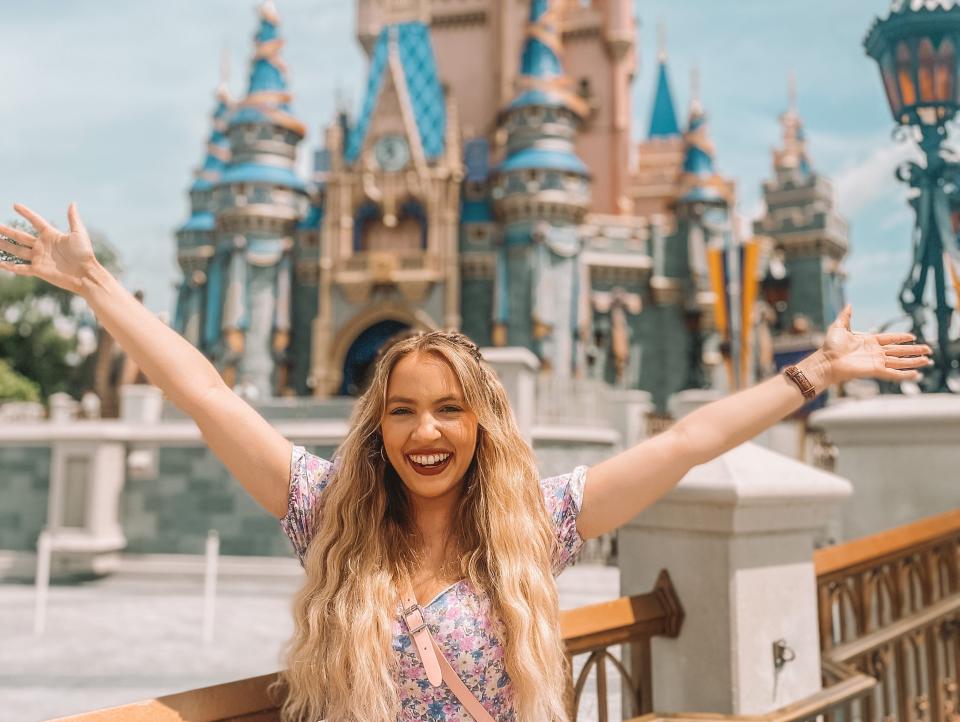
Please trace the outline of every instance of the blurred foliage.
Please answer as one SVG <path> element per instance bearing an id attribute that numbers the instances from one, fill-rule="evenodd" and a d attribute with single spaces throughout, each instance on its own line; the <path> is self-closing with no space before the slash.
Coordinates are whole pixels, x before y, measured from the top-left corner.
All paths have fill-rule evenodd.
<path id="1" fill-rule="evenodd" d="M 0 359 L 0 402 L 17 401 L 37 402 L 41 398 L 39 385 L 13 370 L 8 362 Z"/>
<path id="2" fill-rule="evenodd" d="M 4 274 L 0 278 L 0 361 L 9 370 L 9 381 L 0 371 L 0 401 L 14 399 L 3 394 L 7 388 L 27 393 L 20 380 L 33 385 L 39 396 L 36 400 L 44 402 L 55 392 L 67 392 L 76 399 L 93 386 L 97 325 L 94 316 L 81 298 L 37 278 Z M 112 273 L 117 276 L 121 270 L 117 253 L 103 236 L 92 232 L 91 237 L 97 259 Z M 32 229 L 14 221 L 13 227 L 32 233 Z"/>

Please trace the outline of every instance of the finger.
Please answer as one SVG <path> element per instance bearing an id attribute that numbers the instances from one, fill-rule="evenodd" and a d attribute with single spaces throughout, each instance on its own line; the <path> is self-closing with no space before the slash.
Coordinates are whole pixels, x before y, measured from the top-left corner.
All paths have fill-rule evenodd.
<path id="1" fill-rule="evenodd" d="M 25 260 L 30 260 L 33 256 L 33 250 L 27 247 L 17 245 L 9 241 L 0 238 L 0 250 Z"/>
<path id="2" fill-rule="evenodd" d="M 68 208 L 68 218 L 71 231 L 83 235 L 88 235 L 85 225 L 81 219 L 75 202 L 71 202 Z"/>
<path id="3" fill-rule="evenodd" d="M 927 345 L 911 345 L 900 344 L 884 346 L 883 350 L 886 355 L 892 357 L 924 356 L 932 353 L 932 349 Z"/>
<path id="4" fill-rule="evenodd" d="M 14 204 L 14 210 L 29 221 L 38 232 L 42 232 L 48 228 L 52 228 L 50 224 L 38 214 L 29 208 L 20 204 Z"/>
<path id="5" fill-rule="evenodd" d="M 909 333 L 883 333 L 874 335 L 875 340 L 881 345 L 898 344 L 908 343 L 916 340 L 916 336 Z"/>
<path id="6" fill-rule="evenodd" d="M 0 261 L 0 270 L 11 272 L 19 276 L 26 276 L 33 275 L 32 268 L 29 264 L 16 264 L 9 262 Z"/>
<path id="7" fill-rule="evenodd" d="M 0 224 L 0 234 L 16 241 L 20 244 L 27 247 L 32 248 L 36 238 L 30 234 L 4 225 Z"/>
<path id="8" fill-rule="evenodd" d="M 847 304 L 836 318 L 835 322 L 838 326 L 847 330 L 851 330 L 850 324 L 852 315 L 852 308 L 851 304 Z"/>
<path id="9" fill-rule="evenodd" d="M 888 369 L 906 369 L 925 368 L 934 364 L 932 360 L 925 356 L 918 356 L 916 357 L 904 358 L 890 357 L 885 360 L 885 364 Z"/>
<path id="10" fill-rule="evenodd" d="M 888 369 L 879 375 L 881 379 L 895 382 L 914 381 L 918 381 L 922 379 L 924 375 L 920 372 L 915 370 L 902 370 Z"/>

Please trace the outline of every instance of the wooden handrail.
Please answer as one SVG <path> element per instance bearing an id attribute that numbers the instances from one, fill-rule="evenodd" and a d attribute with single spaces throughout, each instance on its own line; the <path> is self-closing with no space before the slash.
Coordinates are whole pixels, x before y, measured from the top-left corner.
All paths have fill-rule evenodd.
<path id="1" fill-rule="evenodd" d="M 278 677 L 275 673 L 160 697 L 155 699 L 61 718 L 50 722 L 274 722 L 279 719 L 277 710 L 268 693 L 269 686 Z"/>
<path id="2" fill-rule="evenodd" d="M 575 655 L 598 648 L 631 641 L 643 637 L 661 636 L 676 637 L 683 622 L 684 612 L 666 570 L 661 570 L 653 591 L 646 593 L 560 612 L 562 635 L 569 655 Z"/>
<path id="3" fill-rule="evenodd" d="M 892 529 L 833 546 L 821 548 L 814 553 L 815 572 L 818 577 L 841 572 L 852 573 L 860 567 L 872 567 L 883 563 L 885 559 L 894 557 L 921 546 L 937 543 L 941 540 L 960 533 L 960 508 L 953 510 Z"/>
<path id="4" fill-rule="evenodd" d="M 667 571 L 663 570 L 659 575 L 653 590 L 648 593 L 560 612 L 561 628 L 569 656 L 604 648 L 614 644 L 636 642 L 655 636 L 678 636 L 684 613 Z M 268 692 L 269 685 L 278 678 L 275 673 L 263 676 L 161 697 L 148 701 L 62 718 L 54 722 L 276 722 L 279 714 Z"/>

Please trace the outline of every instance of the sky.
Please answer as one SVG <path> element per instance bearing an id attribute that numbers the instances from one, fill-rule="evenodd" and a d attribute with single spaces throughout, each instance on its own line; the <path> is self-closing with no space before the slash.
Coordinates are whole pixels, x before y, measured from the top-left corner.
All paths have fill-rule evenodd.
<path id="1" fill-rule="evenodd" d="M 246 88 L 256 17 L 252 0 L 30 0 L 0 0 L 5 42 L 0 43 L 0 163 L 0 221 L 13 219 L 12 203 L 21 201 L 63 226 L 68 202 L 76 201 L 89 227 L 103 233 L 120 253 L 125 286 L 146 291 L 146 304 L 154 311 L 172 313 L 178 273 L 173 230 L 188 217 L 187 188 L 203 155 L 223 53 L 229 58 L 231 91 L 240 96 Z M 658 23 L 666 27 L 670 77 L 679 113 L 685 121 L 692 68 L 699 68 L 701 99 L 709 115 L 719 171 L 738 182 L 738 214 L 747 221 L 762 210 L 760 186 L 772 173 L 770 151 L 780 140 L 778 117 L 787 107 L 787 74 L 794 72 L 814 169 L 835 181 L 840 211 L 851 224 L 847 295 L 854 307 L 854 327 L 865 331 L 902 315 L 895 298 L 908 269 L 912 215 L 906 201 L 906 188 L 893 178 L 894 167 L 916 153 L 908 143 L 896 142 L 875 63 L 864 54 L 861 43 L 874 17 L 887 12 L 888 0 L 805 0 L 636 0 L 638 69 L 633 88 L 633 134 L 639 141 L 647 131 L 653 94 Z M 304 170 L 339 101 L 355 111 L 361 101 L 367 62 L 354 37 L 355 5 L 347 0 L 277 0 L 296 115 L 310 128 L 299 159 Z"/>

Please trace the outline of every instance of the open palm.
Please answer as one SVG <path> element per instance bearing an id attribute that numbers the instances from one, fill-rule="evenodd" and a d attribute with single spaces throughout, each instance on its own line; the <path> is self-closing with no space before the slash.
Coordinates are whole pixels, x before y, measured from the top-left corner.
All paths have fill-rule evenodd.
<path id="1" fill-rule="evenodd" d="M 29 222 L 38 233 L 34 235 L 0 224 L 0 249 L 28 263 L 0 262 L 0 268 L 24 276 L 33 276 L 74 293 L 80 293 L 83 278 L 90 267 L 97 263 L 92 244 L 75 204 L 71 203 L 68 210 L 70 233 L 63 233 L 27 207 L 15 204 L 14 209 Z"/>
<path id="2" fill-rule="evenodd" d="M 824 355 L 829 364 L 834 383 L 860 378 L 876 378 L 893 382 L 914 381 L 922 377 L 916 369 L 925 368 L 932 363 L 929 359 L 930 347 L 924 344 L 910 344 L 916 337 L 908 333 L 859 334 L 851 331 L 850 324 L 852 309 L 848 304 L 828 329 L 822 349 Z"/>

